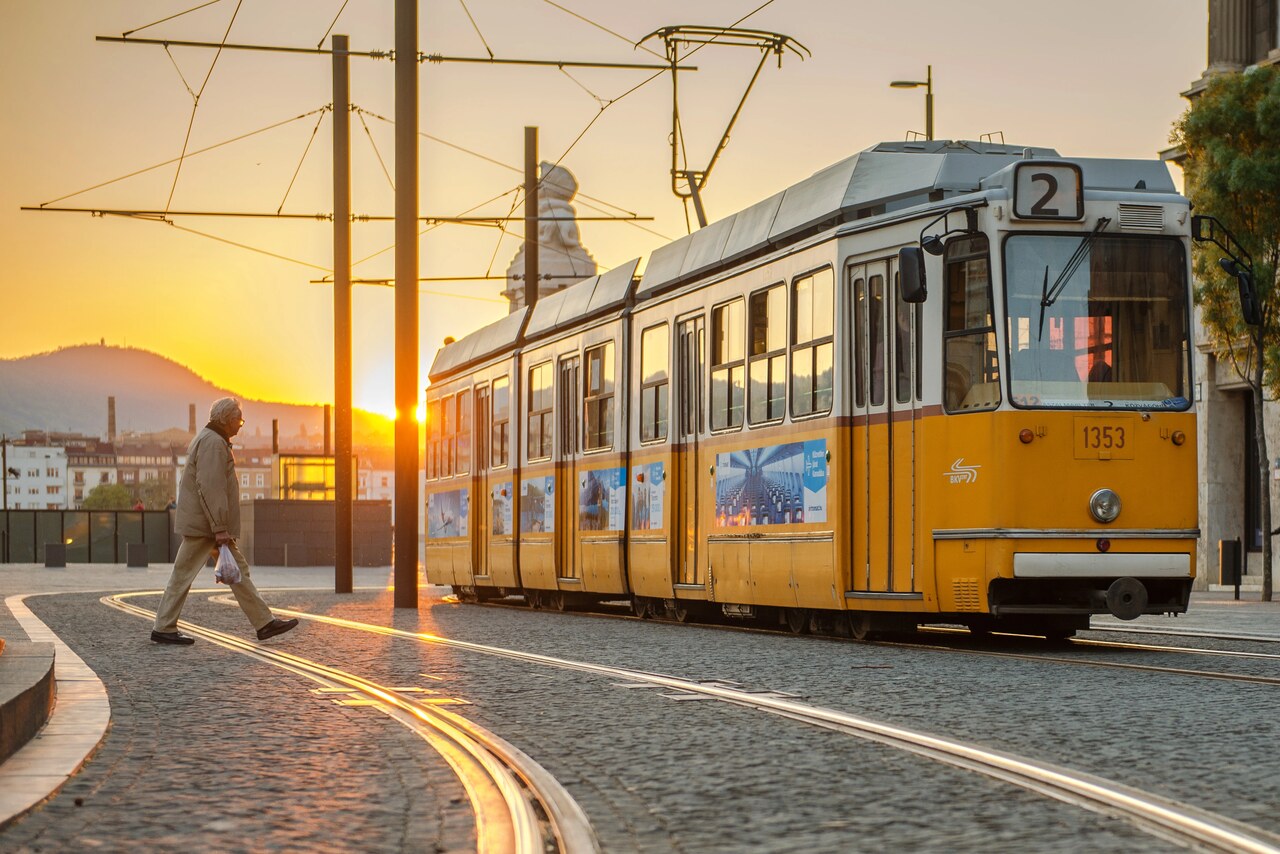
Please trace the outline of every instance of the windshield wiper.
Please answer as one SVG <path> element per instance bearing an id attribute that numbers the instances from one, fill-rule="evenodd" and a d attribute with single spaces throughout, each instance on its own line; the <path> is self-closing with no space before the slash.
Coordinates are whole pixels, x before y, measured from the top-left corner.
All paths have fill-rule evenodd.
<path id="1" fill-rule="evenodd" d="M 1092 231 L 1083 237 L 1052 286 L 1048 286 L 1048 268 L 1046 264 L 1040 304 L 1039 337 L 1042 341 L 1045 310 L 1057 301 L 1070 279 L 1087 256 L 1095 239 L 1109 224 L 1111 220 L 1105 217 L 1100 217 Z"/>

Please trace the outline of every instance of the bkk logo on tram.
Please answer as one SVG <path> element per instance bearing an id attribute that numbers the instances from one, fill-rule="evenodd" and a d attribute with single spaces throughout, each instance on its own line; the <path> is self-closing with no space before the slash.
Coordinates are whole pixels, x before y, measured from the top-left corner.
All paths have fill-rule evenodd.
<path id="1" fill-rule="evenodd" d="M 624 526 L 626 493 L 625 488 L 625 468 L 619 467 L 587 471 L 579 474 L 579 490 L 578 503 L 580 531 L 607 531 L 622 530 Z"/>
<path id="2" fill-rule="evenodd" d="M 825 522 L 827 518 L 827 491 L 828 473 L 826 439 L 821 439 L 745 449 L 716 455 L 716 523 L 718 527 L 728 527 Z"/>
<path id="3" fill-rule="evenodd" d="M 429 494 L 427 504 L 427 539 L 435 539 L 468 536 L 469 496 L 466 488 L 445 492 Z"/>

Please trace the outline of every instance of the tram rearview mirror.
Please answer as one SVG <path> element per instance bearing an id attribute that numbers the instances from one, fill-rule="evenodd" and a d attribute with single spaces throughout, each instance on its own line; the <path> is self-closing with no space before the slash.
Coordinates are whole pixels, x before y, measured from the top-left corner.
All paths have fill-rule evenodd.
<path id="1" fill-rule="evenodd" d="M 902 300 L 907 303 L 922 303 L 926 301 L 927 295 L 926 279 L 924 261 L 924 254 L 921 248 L 913 246 L 903 248 L 899 251 L 898 260 Z"/>

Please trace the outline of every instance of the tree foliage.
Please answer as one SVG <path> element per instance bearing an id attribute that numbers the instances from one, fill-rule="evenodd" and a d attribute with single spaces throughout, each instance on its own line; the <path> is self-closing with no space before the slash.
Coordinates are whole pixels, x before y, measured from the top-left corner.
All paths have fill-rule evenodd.
<path id="1" fill-rule="evenodd" d="M 127 510 L 132 508 L 135 502 L 128 488 L 121 484 L 101 484 L 90 490 L 83 503 L 83 510 Z"/>
<path id="2" fill-rule="evenodd" d="M 1258 67 L 1244 73 L 1217 76 L 1196 99 L 1175 130 L 1174 140 L 1187 152 L 1184 166 L 1193 213 L 1214 216 L 1232 232 L 1251 257 L 1263 322 L 1261 330 L 1250 330 L 1241 319 L 1237 282 L 1217 264 L 1223 253 L 1215 246 L 1199 243 L 1193 256 L 1197 280 L 1196 297 L 1207 333 L 1220 356 L 1231 360 L 1243 380 L 1253 381 L 1256 339 L 1262 339 L 1264 387 L 1274 398 L 1280 390 L 1280 305 L 1276 277 L 1280 259 L 1280 67 Z"/>

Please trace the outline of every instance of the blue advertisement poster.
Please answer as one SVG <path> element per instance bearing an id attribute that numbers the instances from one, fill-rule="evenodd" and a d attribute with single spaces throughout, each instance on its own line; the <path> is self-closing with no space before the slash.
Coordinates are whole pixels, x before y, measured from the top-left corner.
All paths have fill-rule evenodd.
<path id="1" fill-rule="evenodd" d="M 622 530 L 624 525 L 625 499 L 625 468 L 618 467 L 588 471 L 579 474 L 579 531 L 599 531 Z"/>
<path id="2" fill-rule="evenodd" d="M 716 524 L 720 527 L 728 527 L 825 522 L 827 518 L 827 493 L 828 471 L 825 439 L 745 449 L 716 456 Z"/>
<path id="3" fill-rule="evenodd" d="M 427 539 L 438 539 L 468 535 L 469 494 L 466 488 L 447 492 L 433 493 L 428 496 L 427 511 Z"/>
<path id="4" fill-rule="evenodd" d="M 513 513 L 512 482 L 508 481 L 492 486 L 492 507 L 491 530 L 492 535 L 497 536 L 511 535 L 513 531 Z"/>
<path id="5" fill-rule="evenodd" d="M 654 530 L 663 528 L 665 480 L 664 471 L 665 465 L 663 460 L 633 467 L 632 472 L 632 530 Z"/>
<path id="6" fill-rule="evenodd" d="M 534 477 L 522 480 L 520 502 L 520 527 L 522 532 L 554 532 L 554 505 L 555 476 Z"/>

